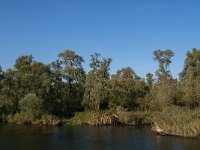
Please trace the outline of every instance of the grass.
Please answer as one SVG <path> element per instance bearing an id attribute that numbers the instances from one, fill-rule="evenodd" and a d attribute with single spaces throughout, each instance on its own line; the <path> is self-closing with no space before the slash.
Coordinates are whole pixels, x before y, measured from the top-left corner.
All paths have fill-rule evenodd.
<path id="1" fill-rule="evenodd" d="M 137 125 L 141 126 L 142 125 L 147 125 L 151 124 L 150 117 L 150 113 L 148 112 L 144 112 L 140 111 L 132 112 L 119 111 L 115 112 L 111 111 L 102 111 L 100 112 L 79 112 L 74 114 L 76 115 L 72 118 L 63 120 L 65 126 L 66 125 L 94 125 L 98 126 L 109 125 Z"/>
<path id="2" fill-rule="evenodd" d="M 56 126 L 61 124 L 61 120 L 59 118 L 52 115 L 46 114 L 40 115 L 42 114 L 36 114 L 20 112 L 21 113 L 17 113 L 14 115 L 10 115 L 7 117 L 7 121 L 11 123 L 21 124 L 28 125 L 33 125 L 31 124 L 40 125 L 49 125 Z"/>
<path id="3" fill-rule="evenodd" d="M 4 116 L 3 114 L 1 121 L 5 120 L 8 122 L 12 123 L 29 125 L 33 124 L 42 125 L 54 125 L 52 126 L 59 125 L 68 125 L 66 126 L 85 125 L 101 126 L 110 125 L 131 125 L 131 126 L 135 125 L 140 126 L 147 125 L 151 124 L 150 114 L 149 112 L 139 111 L 133 111 L 129 112 L 124 110 L 120 110 L 110 111 L 106 110 L 108 111 L 90 112 L 76 112 L 74 116 L 71 118 L 64 118 L 62 119 L 52 115 L 46 113 L 42 114 L 41 112 L 34 112 L 36 113 L 28 112 L 22 112 L 12 115 Z"/>
<path id="4" fill-rule="evenodd" d="M 67 118 L 61 119 L 52 115 L 46 114 L 41 115 L 41 114 L 18 113 L 14 115 L 6 116 L 8 117 L 2 116 L 3 120 L 7 120 L 8 122 L 12 122 L 20 124 L 28 124 L 51 125 L 65 125 L 69 126 L 82 125 L 105 126 L 106 125 L 126 125 L 137 126 L 152 125 L 154 130 L 159 128 L 160 129 L 169 135 L 176 135 L 186 137 L 200 137 L 200 109 L 196 109 L 192 110 L 187 108 L 183 108 L 172 106 L 169 107 L 167 107 L 162 111 L 152 111 L 154 112 L 146 111 L 127 111 L 119 109 L 111 111 L 91 112 L 79 112 L 75 113 L 74 117 L 66 119 Z"/>
<path id="5" fill-rule="evenodd" d="M 162 112 L 156 112 L 152 113 L 152 120 L 154 123 L 154 128 L 157 127 L 158 127 L 164 131 L 171 134 L 172 135 L 177 135 L 185 137 L 199 137 L 200 135 L 200 110 L 198 109 L 193 110 L 184 108 L 174 107 L 168 107 Z"/>
<path id="6" fill-rule="evenodd" d="M 117 114 L 119 117 L 120 122 L 122 122 L 126 125 L 132 125 L 141 126 L 150 125 L 152 123 L 151 118 L 150 112 L 148 111 L 131 111 L 129 112 L 124 111 L 120 112 L 117 112 Z"/>

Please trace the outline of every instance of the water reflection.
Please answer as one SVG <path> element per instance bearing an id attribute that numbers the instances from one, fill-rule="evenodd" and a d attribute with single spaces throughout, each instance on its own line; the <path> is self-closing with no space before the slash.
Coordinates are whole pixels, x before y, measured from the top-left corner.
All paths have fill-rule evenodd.
<path id="1" fill-rule="evenodd" d="M 32 126 L 4 125 L 0 125 L 0 143 L 1 149 L 6 150 L 20 150 L 24 149 L 31 150 L 81 150 L 79 149 L 88 150 L 123 150 L 127 149 L 130 150 L 191 150 L 198 150 L 200 146 L 199 140 L 179 138 L 180 137 L 165 137 L 156 135 L 147 128 L 121 127 L 54 127 Z"/>

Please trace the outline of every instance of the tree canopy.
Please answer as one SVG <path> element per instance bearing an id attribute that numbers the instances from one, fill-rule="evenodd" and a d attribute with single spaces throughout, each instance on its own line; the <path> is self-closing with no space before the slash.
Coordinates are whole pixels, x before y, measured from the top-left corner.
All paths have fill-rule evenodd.
<path id="1" fill-rule="evenodd" d="M 145 110 L 143 109 L 154 110 L 160 110 L 164 111 L 166 106 L 173 106 L 193 108 L 200 106 L 200 50 L 196 49 L 187 52 L 184 67 L 178 79 L 174 79 L 169 68 L 174 52 L 168 49 L 166 50 L 155 50 L 153 53 L 153 60 L 158 62 L 158 68 L 155 74 L 153 73 L 147 73 L 145 78 L 139 77 L 131 67 L 124 67 L 116 71 L 116 73 L 110 74 L 111 58 L 104 58 L 98 53 L 91 54 L 91 60 L 89 65 L 90 69 L 87 74 L 83 67 L 84 59 L 72 50 L 65 50 L 59 53 L 57 59 L 49 64 L 45 64 L 35 60 L 32 55 L 25 55 L 17 58 L 13 67 L 6 70 L 3 70 L 0 65 L 0 115 L 13 115 L 17 113 L 29 113 L 38 112 L 52 114 L 59 117 L 68 117 L 79 111 L 91 111 L 114 110 L 121 106 L 125 111 Z"/>

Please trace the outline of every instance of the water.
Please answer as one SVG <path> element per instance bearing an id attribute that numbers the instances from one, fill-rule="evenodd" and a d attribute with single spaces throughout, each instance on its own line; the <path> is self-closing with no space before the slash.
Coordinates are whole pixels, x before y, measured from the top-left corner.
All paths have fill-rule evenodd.
<path id="1" fill-rule="evenodd" d="M 0 149 L 3 150 L 82 150 L 80 149 L 87 150 L 136 150 L 200 150 L 200 140 L 194 139 L 189 139 L 177 137 L 167 137 L 157 135 L 148 128 L 121 127 L 65 127 L 25 126 L 16 125 L 0 124 Z"/>

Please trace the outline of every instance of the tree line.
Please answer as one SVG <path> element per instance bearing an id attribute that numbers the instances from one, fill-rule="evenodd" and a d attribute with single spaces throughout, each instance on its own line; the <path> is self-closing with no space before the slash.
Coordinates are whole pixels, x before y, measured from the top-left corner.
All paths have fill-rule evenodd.
<path id="1" fill-rule="evenodd" d="M 92 111 L 115 110 L 120 108 L 126 111 L 143 110 L 148 110 L 152 111 L 156 110 L 163 111 L 165 107 L 174 105 L 180 107 L 195 108 L 200 106 L 200 50 L 196 49 L 187 52 L 184 67 L 180 73 L 178 79 L 172 77 L 169 67 L 174 54 L 172 50 L 155 50 L 153 53 L 153 60 L 158 62 L 158 68 L 155 74 L 147 73 L 145 78 L 138 76 L 131 67 L 125 67 L 117 70 L 115 74 L 110 74 L 110 65 L 113 59 L 109 58 L 102 58 L 98 52 L 91 55 L 90 65 L 90 70 L 87 74 L 82 65 L 84 63 L 84 59 L 73 51 L 71 50 L 65 50 L 58 54 L 57 60 L 56 60 L 49 64 L 45 64 L 41 62 L 34 60 L 32 55 L 28 55 L 17 58 L 12 69 L 3 70 L 0 66 L 0 115 L 14 115 L 17 113 L 32 114 L 37 115 L 39 111 L 41 115 L 43 113 L 54 115 L 60 117 L 67 117 L 72 116 L 75 112 L 86 111 Z"/>

